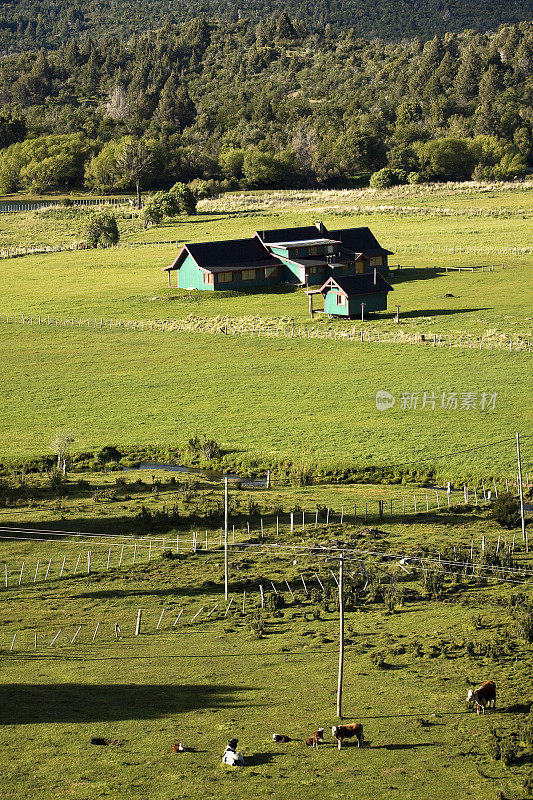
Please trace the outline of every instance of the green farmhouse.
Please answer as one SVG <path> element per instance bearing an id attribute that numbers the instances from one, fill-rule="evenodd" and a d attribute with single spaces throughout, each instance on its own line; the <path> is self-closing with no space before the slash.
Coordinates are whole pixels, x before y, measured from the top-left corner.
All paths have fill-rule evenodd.
<path id="1" fill-rule="evenodd" d="M 328 315 L 363 318 L 366 313 L 387 310 L 387 296 L 389 291 L 395 291 L 385 278 L 375 268 L 372 274 L 330 277 L 320 288 L 306 291 L 309 297 L 309 308 L 312 317 L 316 313 L 323 313 Z M 321 295 L 324 303 L 323 309 L 313 309 L 313 299 L 314 295 Z"/>
<path id="2" fill-rule="evenodd" d="M 387 272 L 389 251 L 381 247 L 369 229 L 365 227 L 328 231 L 320 221 L 316 225 L 284 229 L 257 231 L 252 238 L 224 241 L 187 244 L 182 248 L 174 262 L 162 269 L 168 274 L 168 284 L 172 286 L 171 273 L 176 272 L 176 286 L 180 288 L 206 290 L 245 290 L 287 283 L 304 286 L 314 285 L 322 286 L 329 277 L 363 276 L 374 271 Z"/>

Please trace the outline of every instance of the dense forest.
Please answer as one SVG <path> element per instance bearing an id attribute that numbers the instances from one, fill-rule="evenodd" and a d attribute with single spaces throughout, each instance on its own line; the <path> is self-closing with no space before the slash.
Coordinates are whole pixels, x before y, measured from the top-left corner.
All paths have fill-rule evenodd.
<path id="1" fill-rule="evenodd" d="M 257 22 L 242 20 L 233 23 L 197 18 L 126 38 L 72 38 L 54 50 L 12 54 L 0 60 L 0 191 L 7 192 L 23 188 L 35 191 L 82 185 L 104 192 L 130 186 L 140 177 L 152 186 L 169 186 L 178 181 L 225 181 L 224 186 L 317 185 L 339 184 L 386 167 L 397 182 L 481 177 L 511 178 L 525 174 L 532 160 L 533 124 L 533 22 L 502 26 L 495 32 L 482 34 L 473 30 L 399 42 L 360 38 L 355 30 L 314 29 L 282 12 Z"/>
<path id="2" fill-rule="evenodd" d="M 485 0 L 481 9 L 478 0 L 381 0 L 373 3 L 366 0 L 308 0 L 304 3 L 299 0 L 244 0 L 237 3 L 232 0 L 3 0 L 0 4 L 0 53 L 55 47 L 86 34 L 98 39 L 109 34 L 122 38 L 170 23 L 181 22 L 203 14 L 228 22 L 247 19 L 255 22 L 288 9 L 291 16 L 305 22 L 309 31 L 323 29 L 328 23 L 340 30 L 350 28 L 358 35 L 367 39 L 377 37 L 389 41 L 420 36 L 425 39 L 437 34 L 443 36 L 445 32 L 458 32 L 469 28 L 477 31 L 496 30 L 500 24 L 512 24 L 533 19 L 532 0 Z"/>

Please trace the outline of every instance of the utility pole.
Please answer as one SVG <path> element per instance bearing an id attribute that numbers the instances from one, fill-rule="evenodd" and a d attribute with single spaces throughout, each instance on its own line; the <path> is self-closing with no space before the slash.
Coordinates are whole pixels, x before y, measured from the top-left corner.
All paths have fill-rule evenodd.
<path id="1" fill-rule="evenodd" d="M 521 462 L 520 445 L 519 434 L 517 431 L 516 435 L 518 470 L 519 495 L 520 501 L 520 506 L 521 524 L 523 540 L 525 544 L 525 552 L 528 553 L 528 544 L 525 527 L 524 503 L 523 496 Z"/>
<path id="2" fill-rule="evenodd" d="M 344 555 L 341 551 L 339 567 L 339 584 L 338 588 L 339 594 L 339 611 L 340 615 L 339 624 L 339 658 L 338 679 L 337 702 L 337 717 L 342 719 L 342 693 L 343 671 L 344 649 L 344 616 L 343 593 L 343 565 Z"/>
<path id="3" fill-rule="evenodd" d="M 224 559 L 225 581 L 225 600 L 228 601 L 228 479 L 225 475 L 224 484 L 224 492 L 225 496 L 224 503 Z"/>

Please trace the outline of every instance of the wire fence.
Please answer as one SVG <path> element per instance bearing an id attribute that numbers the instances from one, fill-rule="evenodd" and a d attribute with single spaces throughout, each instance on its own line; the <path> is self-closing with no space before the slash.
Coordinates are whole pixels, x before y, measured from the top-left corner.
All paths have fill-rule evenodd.
<path id="1" fill-rule="evenodd" d="M 39 201 L 29 202 L 0 202 L 0 213 L 19 213 L 38 210 L 45 208 L 78 207 L 89 207 L 103 205 L 112 205 L 133 204 L 134 198 L 123 197 L 87 198 L 73 198 L 69 197 L 62 200 Z"/>
<path id="2" fill-rule="evenodd" d="M 0 312 L 0 323 L 26 325 L 37 328 L 43 326 L 108 330 L 123 330 L 135 332 L 146 332 L 204 334 L 243 336 L 294 338 L 299 340 L 336 341 L 358 343 L 401 344 L 481 350 L 496 350 L 512 352 L 531 352 L 530 341 L 519 337 L 513 339 L 502 334 L 490 338 L 465 335 L 448 335 L 399 332 L 395 333 L 356 328 L 324 328 L 309 326 L 297 327 L 293 324 L 266 319 L 233 318 L 225 317 L 206 318 L 196 317 L 179 320 L 136 320 L 72 317 L 16 313 L 12 314 Z"/>
<path id="3" fill-rule="evenodd" d="M 290 573 L 283 578 L 277 573 L 274 580 L 263 577 L 243 588 L 239 580 L 232 582 L 233 593 L 226 599 L 222 599 L 222 586 L 216 594 L 209 588 L 198 592 L 199 597 L 192 597 L 187 589 L 183 594 L 176 586 L 173 600 L 162 606 L 142 609 L 129 607 L 119 609 L 99 608 L 97 618 L 76 620 L 66 614 L 54 623 L 48 622 L 46 629 L 33 627 L 14 629 L 12 625 L 1 631 L 0 648 L 13 653 L 71 647 L 75 642 L 77 646 L 139 640 L 133 637 L 149 634 L 164 635 L 192 632 L 200 626 L 205 631 L 205 623 L 222 622 L 231 614 L 243 615 L 264 609 L 269 595 L 283 595 L 292 606 L 308 601 L 315 603 L 318 597 L 332 597 L 334 608 L 327 608 L 335 614 L 337 610 L 334 599 L 339 583 L 336 573 L 332 568 L 342 552 L 347 570 L 347 584 L 357 579 L 364 593 L 377 569 L 381 575 L 377 582 L 392 585 L 395 579 L 386 567 L 403 571 L 405 580 L 422 578 L 425 582 L 429 573 L 453 578 L 462 577 L 521 585 L 531 580 L 533 573 L 531 568 L 487 563 L 484 559 L 485 541 L 483 537 L 479 551 L 472 543 L 464 558 L 453 548 L 454 558 L 396 553 L 336 546 L 277 545 L 252 543 L 229 545 L 230 570 L 244 551 L 247 557 L 273 556 L 292 562 Z M 494 555 L 500 550 L 499 536 Z M 87 558 L 90 566 L 92 551 L 88 551 Z M 506 542 L 501 549 L 511 551 Z M 300 565 L 294 570 L 295 558 Z"/>
<path id="4" fill-rule="evenodd" d="M 30 545 L 46 544 L 45 549 L 39 548 L 40 557 L 28 562 L 4 563 L 0 573 L 0 590 L 64 578 L 82 577 L 95 571 L 106 571 L 142 563 L 150 563 L 153 557 L 180 555 L 191 553 L 216 551 L 224 546 L 224 533 L 223 528 L 199 530 L 157 536 L 151 533 L 144 536 L 107 534 L 31 527 L 0 526 L 0 541 L 24 542 Z M 336 509 L 316 505 L 314 510 L 300 510 L 249 518 L 231 524 L 228 530 L 228 543 L 233 547 L 261 544 L 268 536 L 275 541 L 281 536 L 326 533 L 332 528 L 339 534 L 346 528 L 369 523 L 379 524 L 414 516 L 456 509 L 462 505 L 486 507 L 491 500 L 498 497 L 498 485 L 494 481 L 491 488 L 485 485 L 469 487 L 465 485 L 461 491 L 435 489 L 399 498 L 375 499 Z M 497 550 L 505 545 L 513 554 L 518 545 L 514 533 L 507 544 L 507 538 L 498 537 Z M 508 492 L 511 482 L 500 482 L 500 492 Z M 529 474 L 522 485 L 529 490 Z M 485 550 L 485 537 L 482 537 L 481 550 Z M 523 543 L 527 553 L 528 549 L 527 537 Z M 282 547 L 292 547 L 283 543 Z"/>

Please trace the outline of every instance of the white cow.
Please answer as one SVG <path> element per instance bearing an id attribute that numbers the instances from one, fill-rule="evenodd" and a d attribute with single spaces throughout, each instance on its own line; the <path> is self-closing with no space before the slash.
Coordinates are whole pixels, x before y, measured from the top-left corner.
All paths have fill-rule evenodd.
<path id="1" fill-rule="evenodd" d="M 230 739 L 225 749 L 222 759 L 222 763 L 232 766 L 238 766 L 244 764 L 244 758 L 242 752 L 236 750 L 238 739 Z"/>

